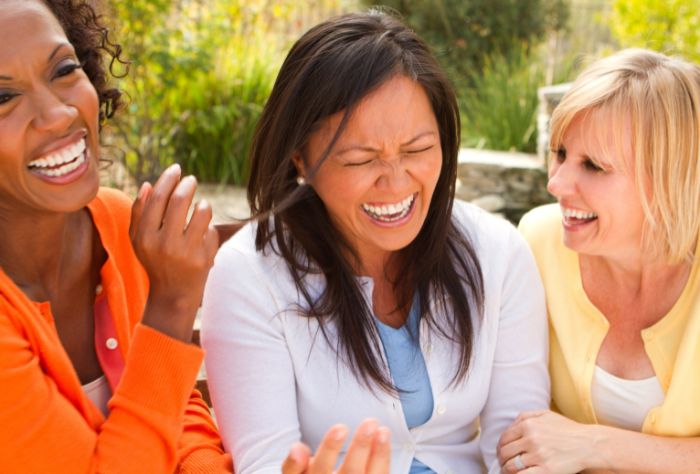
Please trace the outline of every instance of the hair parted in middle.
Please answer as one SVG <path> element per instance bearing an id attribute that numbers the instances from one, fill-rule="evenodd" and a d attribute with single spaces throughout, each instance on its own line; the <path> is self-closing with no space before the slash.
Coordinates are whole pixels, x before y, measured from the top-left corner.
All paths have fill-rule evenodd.
<path id="1" fill-rule="evenodd" d="M 672 263 L 693 258 L 700 232 L 700 67 L 682 59 L 643 49 L 626 49 L 593 63 L 579 75 L 552 114 L 550 144 L 551 152 L 556 153 L 569 126 L 576 116 L 585 115 L 593 118 L 593 126 L 614 127 L 614 149 L 605 151 L 622 156 L 623 140 L 631 140 L 634 165 L 627 171 L 634 174 L 646 220 L 642 238 L 643 247 Z M 629 124 L 629 130 L 625 131 L 624 123 Z"/>
<path id="2" fill-rule="evenodd" d="M 255 243 L 258 251 L 275 251 L 284 258 L 307 307 L 301 310 L 307 317 L 316 318 L 327 341 L 326 324 L 331 321 L 336 325 L 338 338 L 336 353 L 346 361 L 358 379 L 370 388 L 377 387 L 392 392 L 396 390 L 385 370 L 371 308 L 363 297 L 347 255 L 359 258 L 331 222 L 323 203 L 311 186 L 297 186 L 293 156 L 304 148 L 311 134 L 331 115 L 343 112 L 343 118 L 333 138 L 314 169 L 307 172 L 310 178 L 328 156 L 357 104 L 366 96 L 397 75 L 403 75 L 416 81 L 426 93 L 437 121 L 443 154 L 440 174 L 425 222 L 415 240 L 400 252 L 398 279 L 392 282 L 401 308 L 409 306 L 415 290 L 420 296 L 420 315 L 443 336 L 457 345 L 460 356 L 453 383 L 465 380 L 471 357 L 475 318 L 480 318 L 483 304 L 483 281 L 480 264 L 464 229 L 458 228 L 451 216 L 455 188 L 460 134 L 459 110 L 452 87 L 425 42 L 396 18 L 387 13 L 375 10 L 336 17 L 313 27 L 293 45 L 281 68 L 257 128 L 251 149 L 251 174 L 248 187 L 248 198 L 254 216 L 260 217 Z M 305 282 L 306 275 L 320 273 L 325 276 L 326 286 L 320 297 L 312 297 Z M 448 314 L 448 322 L 437 322 L 429 310 L 431 301 Z"/>

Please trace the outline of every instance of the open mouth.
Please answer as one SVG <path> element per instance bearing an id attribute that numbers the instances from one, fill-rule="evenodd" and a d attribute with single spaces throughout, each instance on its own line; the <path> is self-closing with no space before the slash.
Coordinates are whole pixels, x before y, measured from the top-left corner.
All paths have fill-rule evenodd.
<path id="1" fill-rule="evenodd" d="M 562 212 L 564 223 L 569 226 L 573 226 L 582 225 L 593 221 L 598 218 L 597 214 L 574 209 L 562 208 Z"/>
<path id="2" fill-rule="evenodd" d="M 51 153 L 41 158 L 32 161 L 28 164 L 28 168 L 35 173 L 50 177 L 59 177 L 67 175 L 82 165 L 86 160 L 86 146 L 85 139 L 83 138 L 73 144 Z"/>
<path id="3" fill-rule="evenodd" d="M 414 206 L 417 193 L 415 193 L 397 203 L 380 205 L 362 204 L 363 211 L 370 217 L 375 220 L 387 223 L 397 222 L 404 218 L 410 213 Z"/>

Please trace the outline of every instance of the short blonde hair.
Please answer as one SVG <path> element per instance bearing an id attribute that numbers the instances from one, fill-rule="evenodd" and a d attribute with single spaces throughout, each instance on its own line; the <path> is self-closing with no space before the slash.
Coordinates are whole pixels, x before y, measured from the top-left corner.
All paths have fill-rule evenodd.
<path id="1" fill-rule="evenodd" d="M 593 63 L 576 80 L 552 114 L 550 148 L 558 151 L 567 128 L 577 115 L 600 111 L 610 113 L 611 117 L 629 121 L 634 159 L 634 172 L 646 220 L 642 238 L 643 247 L 674 263 L 693 258 L 700 229 L 700 67 L 681 59 L 642 49 L 627 49 Z M 615 131 L 618 144 L 623 140 Z"/>

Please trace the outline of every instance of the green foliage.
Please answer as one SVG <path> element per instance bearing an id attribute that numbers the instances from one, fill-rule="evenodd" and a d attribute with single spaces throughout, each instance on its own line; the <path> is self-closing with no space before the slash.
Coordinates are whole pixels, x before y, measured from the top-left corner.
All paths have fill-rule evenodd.
<path id="1" fill-rule="evenodd" d="M 669 54 L 680 54 L 693 61 L 700 61 L 700 0 L 615 0 L 613 4 L 613 14 L 611 15 L 610 26 L 615 36 L 623 47 L 645 47 Z"/>
<path id="2" fill-rule="evenodd" d="M 175 161 L 181 163 L 185 172 L 195 174 L 200 180 L 243 184 L 247 176 L 247 155 L 255 126 L 288 46 L 310 22 L 341 9 L 344 0 L 313 0 L 301 8 L 292 0 L 112 0 L 110 18 L 114 18 L 115 38 L 121 42 L 127 57 L 132 61 L 129 74 L 119 83 L 130 99 L 128 111 L 118 115 L 114 125 L 116 145 L 125 151 L 127 166 L 138 181 L 155 178 L 164 167 Z"/>
<path id="3" fill-rule="evenodd" d="M 364 0 L 368 4 L 381 4 L 397 10 L 408 24 L 431 45 L 456 88 L 463 116 L 463 133 L 466 145 L 502 149 L 533 150 L 535 145 L 534 114 L 537 103 L 537 87 L 544 85 L 544 66 L 533 62 L 542 60 L 539 54 L 531 53 L 549 32 L 563 29 L 568 17 L 568 0 L 438 0 L 429 2 L 422 0 L 386 0 L 380 1 Z"/>
<path id="4" fill-rule="evenodd" d="M 567 2 L 563 0 L 437 0 L 428 2 L 423 0 L 364 0 L 368 4 L 384 5 L 399 11 L 407 23 L 433 47 L 450 75 L 453 82 L 459 87 L 466 84 L 474 70 L 480 70 L 486 58 L 497 53 L 508 55 L 512 49 L 519 49 L 523 42 L 534 43 L 543 38 L 546 32 L 562 28 L 568 15 Z"/>
<path id="5" fill-rule="evenodd" d="M 497 54 L 485 59 L 481 72 L 475 71 L 468 77 L 473 86 L 467 89 L 462 101 L 463 131 L 465 145 L 474 147 L 498 150 L 536 152 L 536 116 L 538 108 L 537 89 L 545 83 L 545 67 L 546 61 L 542 54 L 544 48 L 532 49 L 523 44 L 520 48 L 512 49 L 507 55 Z M 555 82 L 563 82 L 573 77 L 574 61 L 568 60 L 555 69 Z"/>

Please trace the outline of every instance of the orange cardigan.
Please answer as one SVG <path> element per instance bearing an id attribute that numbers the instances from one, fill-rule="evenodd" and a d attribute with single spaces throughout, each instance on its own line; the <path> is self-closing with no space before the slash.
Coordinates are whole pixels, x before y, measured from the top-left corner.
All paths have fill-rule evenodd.
<path id="1" fill-rule="evenodd" d="M 231 458 L 224 452 L 208 408 L 193 385 L 203 357 L 202 350 L 193 345 L 180 342 L 139 323 L 147 296 L 148 284 L 146 275 L 133 252 L 128 235 L 130 203 L 127 197 L 115 190 L 101 189 L 97 197 L 88 207 L 108 257 L 101 271 L 102 284 L 112 318 L 112 327 L 123 368 L 109 404 L 110 413 L 107 420 L 85 394 L 73 366 L 58 337 L 48 304 L 31 302 L 0 268 L 0 470 L 4 473 L 160 473 L 185 472 L 198 473 L 231 472 Z"/>

